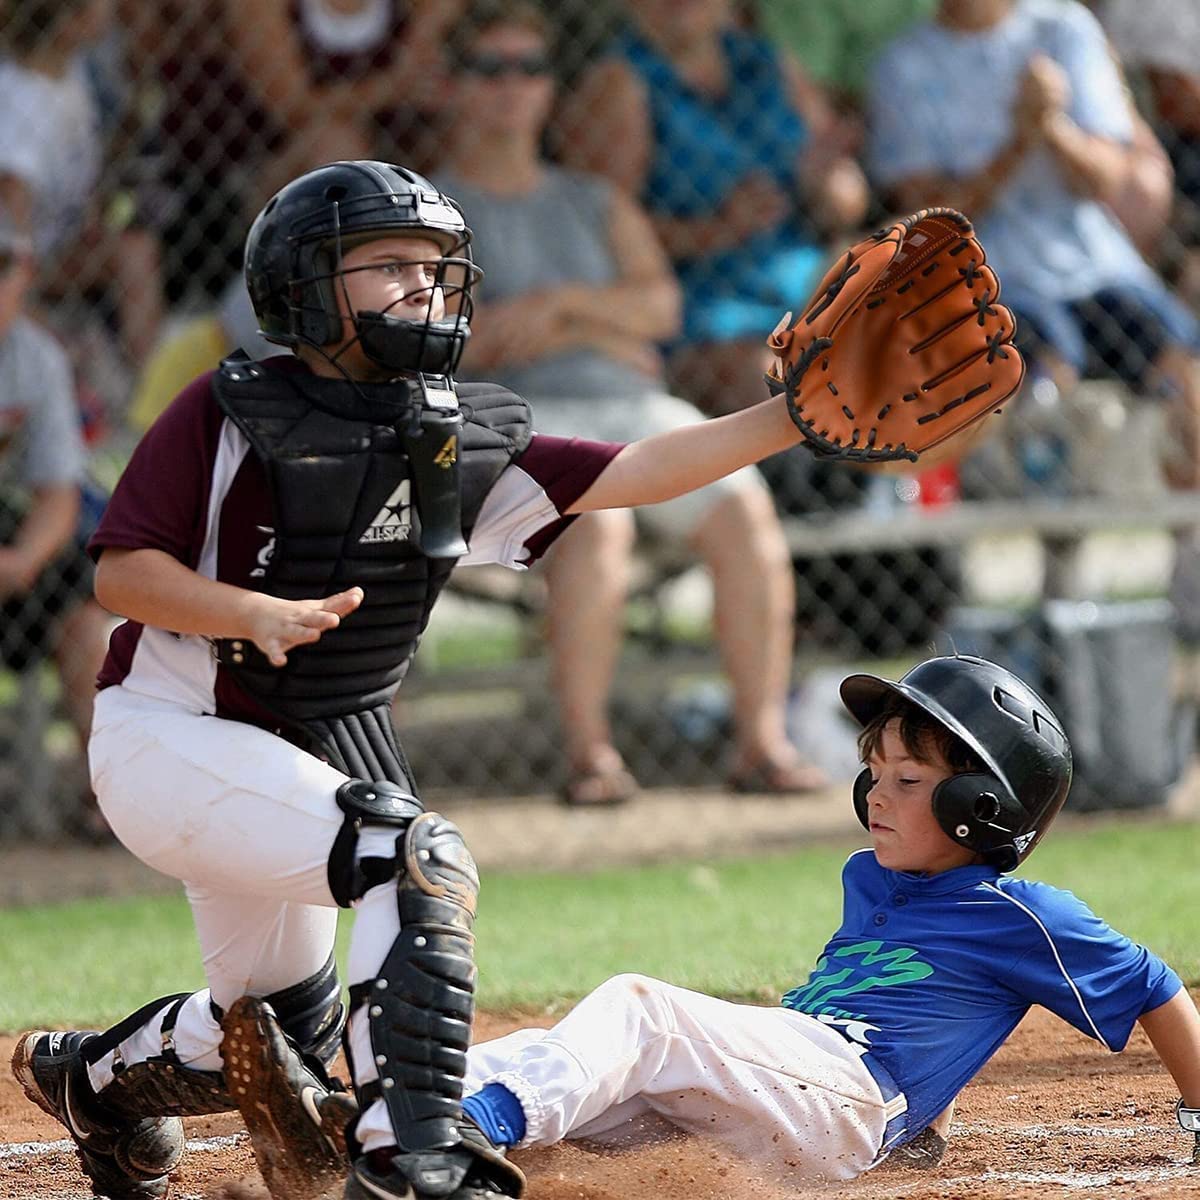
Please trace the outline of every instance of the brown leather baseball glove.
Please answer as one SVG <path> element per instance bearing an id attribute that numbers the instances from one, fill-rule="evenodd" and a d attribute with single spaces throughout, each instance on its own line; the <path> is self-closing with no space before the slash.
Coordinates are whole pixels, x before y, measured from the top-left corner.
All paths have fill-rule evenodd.
<path id="1" fill-rule="evenodd" d="M 791 325 L 789 313 L 767 342 L 779 360 L 765 377 L 772 394 L 786 393 L 789 414 L 804 436 L 804 445 L 820 457 L 867 463 L 916 458 L 923 452 L 983 420 L 1017 392 L 1024 374 L 1024 362 L 1013 344 L 1013 313 L 997 302 L 1001 286 L 967 218 L 952 209 L 934 208 L 920 211 L 857 243 L 830 269 L 800 317 Z"/>

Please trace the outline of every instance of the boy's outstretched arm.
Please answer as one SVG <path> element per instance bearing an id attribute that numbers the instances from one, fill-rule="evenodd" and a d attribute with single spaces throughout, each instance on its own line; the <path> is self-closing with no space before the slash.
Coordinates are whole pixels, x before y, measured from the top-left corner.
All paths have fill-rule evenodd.
<path id="1" fill-rule="evenodd" d="M 208 579 L 159 549 L 108 547 L 103 551 L 96 570 L 95 591 L 98 602 L 109 611 L 141 623 L 177 633 L 229 638 L 241 637 L 254 642 L 274 666 L 285 665 L 287 651 L 299 645 L 314 642 L 358 607 L 364 595 L 359 587 L 329 597 L 311 600 L 289 601 Z"/>
<path id="2" fill-rule="evenodd" d="M 629 444 L 618 453 L 583 495 L 566 510 L 571 513 L 658 503 L 697 489 L 736 470 L 798 444 L 803 438 L 789 417 L 784 397 L 774 397 L 733 414 L 674 429 Z"/>
<path id="3" fill-rule="evenodd" d="M 1141 1015 L 1139 1022 L 1162 1062 L 1180 1089 L 1183 1107 L 1200 1110 L 1200 1015 L 1186 988 L 1181 988 L 1168 1002 Z M 1197 1137 L 1197 1156 L 1192 1160 L 1200 1163 L 1200 1133 Z"/>

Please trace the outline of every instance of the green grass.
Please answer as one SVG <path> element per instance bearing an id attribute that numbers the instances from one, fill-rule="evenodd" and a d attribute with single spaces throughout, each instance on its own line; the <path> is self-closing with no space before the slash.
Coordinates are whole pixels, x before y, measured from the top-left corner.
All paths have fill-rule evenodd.
<path id="1" fill-rule="evenodd" d="M 770 999 L 802 977 L 839 920 L 838 874 L 850 843 L 737 862 L 686 864 L 570 875 L 491 874 L 486 878 L 478 927 L 482 1006 L 559 1010 L 614 972 L 637 971 L 734 998 Z M 202 985 L 189 913 L 182 899 L 158 897 L 92 901 L 0 911 L 0 1030 L 11 1031 L 37 1023 L 106 1025 L 154 996 Z M 1056 831 L 1031 859 L 1029 874 L 1074 891 L 1118 928 L 1165 956 L 1190 983 L 1200 982 L 1200 949 L 1191 908 L 1195 864 L 1200 856 L 1200 825 L 1123 821 L 1085 829 Z M 344 961 L 349 922 L 343 922 L 339 949 Z"/>

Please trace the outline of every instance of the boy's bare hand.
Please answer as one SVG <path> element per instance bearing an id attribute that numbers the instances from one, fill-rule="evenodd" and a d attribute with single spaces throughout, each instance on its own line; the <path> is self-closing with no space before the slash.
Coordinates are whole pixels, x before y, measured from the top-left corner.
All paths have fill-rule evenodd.
<path id="1" fill-rule="evenodd" d="M 281 667 L 287 663 L 287 652 L 297 646 L 315 642 L 327 631 L 337 627 L 343 618 L 353 612 L 361 604 L 364 594 L 361 588 L 355 587 L 322 599 L 289 601 L 259 593 L 252 593 L 253 600 L 249 616 L 248 635 L 273 666 Z"/>

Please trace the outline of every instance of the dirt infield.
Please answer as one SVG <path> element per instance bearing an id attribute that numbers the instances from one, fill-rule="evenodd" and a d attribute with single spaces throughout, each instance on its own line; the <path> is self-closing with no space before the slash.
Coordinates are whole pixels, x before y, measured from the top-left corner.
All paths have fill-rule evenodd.
<path id="1" fill-rule="evenodd" d="M 619 1153 L 596 1153 L 577 1145 L 517 1154 L 530 1179 L 529 1200 L 776 1200 L 798 1196 L 845 1200 L 1044 1200 L 1050 1195 L 1154 1200 L 1197 1195 L 1200 1169 L 1190 1166 L 1191 1139 L 1176 1128 L 1172 1109 L 1177 1093 L 1139 1030 L 1123 1054 L 1112 1056 L 1043 1012 L 1035 1011 L 960 1099 L 950 1148 L 938 1169 L 920 1173 L 883 1168 L 849 1186 L 784 1191 L 748 1177 L 745 1168 L 696 1140 L 669 1141 Z M 81 1200 L 89 1194 L 63 1131 L 26 1100 L 6 1070 L 0 1077 L 0 1196 L 30 1200 Z M 188 1121 L 190 1147 L 172 1192 L 173 1200 L 266 1200 L 237 1116 L 229 1115 Z M 529 1021 L 484 1015 L 478 1024 L 481 1037 L 493 1037 Z M 9 1062 L 13 1038 L 0 1039 L 0 1062 Z"/>

